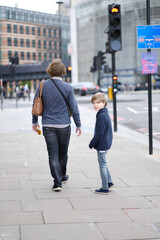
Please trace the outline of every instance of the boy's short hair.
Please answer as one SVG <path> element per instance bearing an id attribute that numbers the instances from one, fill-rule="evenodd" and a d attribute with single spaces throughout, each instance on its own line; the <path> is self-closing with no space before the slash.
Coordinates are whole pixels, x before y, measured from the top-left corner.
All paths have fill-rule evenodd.
<path id="1" fill-rule="evenodd" d="M 62 63 L 60 59 L 56 59 L 51 62 L 46 70 L 46 71 L 50 76 L 51 77 L 58 76 L 56 77 L 61 77 L 66 74 L 66 68 L 63 63 Z"/>
<path id="2" fill-rule="evenodd" d="M 97 100 L 99 100 L 101 102 L 105 103 L 105 107 L 107 105 L 107 101 L 104 93 L 99 92 L 95 94 L 94 94 L 91 99 L 91 101 L 92 103 Z"/>

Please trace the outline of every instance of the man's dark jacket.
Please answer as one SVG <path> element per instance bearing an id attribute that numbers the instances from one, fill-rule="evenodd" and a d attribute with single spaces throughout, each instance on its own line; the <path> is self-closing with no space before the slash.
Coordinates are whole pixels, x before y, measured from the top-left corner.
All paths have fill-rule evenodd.
<path id="1" fill-rule="evenodd" d="M 108 111 L 108 109 L 104 107 L 105 108 L 100 109 L 97 114 L 96 117 L 96 121 L 94 133 L 94 136 L 89 145 L 89 148 L 93 148 L 99 151 L 102 151 L 110 149 L 111 145 L 112 145 L 112 141 L 113 137 L 111 121 Z"/>

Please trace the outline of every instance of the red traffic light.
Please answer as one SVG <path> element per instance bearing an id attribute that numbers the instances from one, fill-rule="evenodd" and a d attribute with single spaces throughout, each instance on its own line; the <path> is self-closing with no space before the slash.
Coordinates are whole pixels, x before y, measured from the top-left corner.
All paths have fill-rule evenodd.
<path id="1" fill-rule="evenodd" d="M 111 8 L 111 13 L 115 15 L 119 13 L 120 9 L 119 6 L 115 6 Z"/>
<path id="2" fill-rule="evenodd" d="M 69 65 L 68 70 L 71 71 L 72 69 L 71 65 L 70 67 Z"/>

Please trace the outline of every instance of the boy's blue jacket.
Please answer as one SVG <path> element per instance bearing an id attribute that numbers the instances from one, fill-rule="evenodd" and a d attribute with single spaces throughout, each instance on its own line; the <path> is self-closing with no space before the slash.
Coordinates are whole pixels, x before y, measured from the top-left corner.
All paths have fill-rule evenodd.
<path id="1" fill-rule="evenodd" d="M 90 141 L 89 148 L 93 148 L 99 151 L 109 150 L 112 144 L 113 135 L 112 130 L 111 120 L 108 111 L 108 109 L 104 107 L 105 108 L 100 109 L 97 114 L 96 117 L 96 122 L 95 126 L 94 135 L 93 139 Z"/>

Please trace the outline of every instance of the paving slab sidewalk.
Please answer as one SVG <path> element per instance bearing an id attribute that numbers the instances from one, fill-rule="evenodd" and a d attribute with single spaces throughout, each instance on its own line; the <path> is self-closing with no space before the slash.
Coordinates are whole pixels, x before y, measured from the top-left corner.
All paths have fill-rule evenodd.
<path id="1" fill-rule="evenodd" d="M 72 239 L 81 240 L 132 239 L 160 239 L 160 149 L 155 148 L 152 156 L 148 155 L 148 147 L 141 134 L 136 134 L 123 127 L 119 127 L 118 132 L 114 134 L 114 139 L 112 148 L 108 153 L 108 163 L 115 185 L 108 196 L 95 194 L 93 191 L 101 186 L 98 166 L 96 152 L 88 148 L 88 144 L 93 134 L 94 120 L 93 112 L 80 106 L 80 110 L 84 124 L 84 130 L 90 125 L 90 131 L 84 131 L 81 137 L 77 137 L 74 133 L 74 126 L 73 128 L 69 151 L 68 173 L 70 177 L 68 182 L 64 184 L 62 192 L 56 193 L 51 190 L 52 186 L 52 181 L 49 170 L 46 147 L 43 136 L 39 136 L 31 131 L 30 108 L 8 109 L 0 113 L 0 123 L 1 127 L 0 132 L 0 239 L 5 240 L 33 240 L 31 239 L 48 240 L 52 239 L 61 240 L 68 240 Z M 90 119 L 86 120 L 89 114 Z"/>

